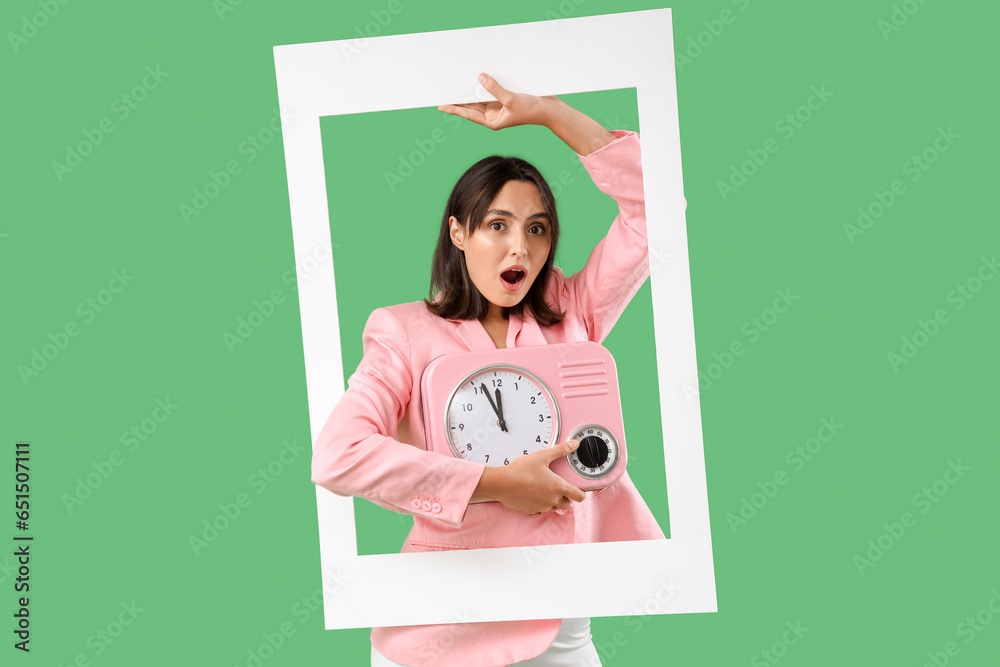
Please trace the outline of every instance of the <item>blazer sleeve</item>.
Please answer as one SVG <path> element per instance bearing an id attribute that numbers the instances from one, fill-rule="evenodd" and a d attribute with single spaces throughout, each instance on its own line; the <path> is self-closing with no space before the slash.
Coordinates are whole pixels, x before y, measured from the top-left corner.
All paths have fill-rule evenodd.
<path id="1" fill-rule="evenodd" d="M 619 212 L 606 235 L 593 249 L 584 268 L 570 277 L 563 278 L 560 272 L 554 272 L 558 307 L 567 312 L 567 317 L 581 318 L 591 341 L 600 342 L 604 340 L 627 305 L 649 275 L 648 249 L 639 134 L 627 131 L 612 131 L 616 138 L 613 142 L 586 156 L 579 156 L 583 165 L 600 191 L 611 196 L 618 204 Z"/>
<path id="2" fill-rule="evenodd" d="M 339 495 L 362 497 L 393 511 L 437 519 L 456 528 L 460 526 L 472 495 L 483 473 L 484 466 L 432 452 L 396 440 L 398 425 L 407 410 L 414 376 L 422 369 L 413 369 L 410 359 L 409 341 L 402 321 L 390 309 L 380 308 L 371 313 L 363 332 L 363 357 L 356 371 L 348 380 L 349 386 L 329 417 L 314 446 L 312 461 L 312 482 Z"/>

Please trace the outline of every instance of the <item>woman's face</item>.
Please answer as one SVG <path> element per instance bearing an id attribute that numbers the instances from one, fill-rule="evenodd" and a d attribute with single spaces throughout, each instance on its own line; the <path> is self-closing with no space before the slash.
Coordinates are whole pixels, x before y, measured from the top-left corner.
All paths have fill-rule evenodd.
<path id="1" fill-rule="evenodd" d="M 550 223 L 537 188 L 532 182 L 508 181 L 498 193 L 476 233 L 469 236 L 454 215 L 449 220 L 452 242 L 464 252 L 471 280 L 489 302 L 498 307 L 510 307 L 516 305 L 525 297 L 548 257 L 550 246 Z"/>

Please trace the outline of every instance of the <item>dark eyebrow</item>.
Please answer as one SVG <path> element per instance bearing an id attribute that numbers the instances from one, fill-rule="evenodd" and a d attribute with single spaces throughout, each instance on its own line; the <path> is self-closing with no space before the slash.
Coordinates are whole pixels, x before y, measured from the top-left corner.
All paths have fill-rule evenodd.
<path id="1" fill-rule="evenodd" d="M 509 211 L 496 209 L 487 210 L 487 216 L 491 215 L 495 215 L 510 218 L 516 217 Z M 544 212 L 539 212 L 528 217 L 528 221 L 541 218 L 548 219 L 548 215 Z"/>

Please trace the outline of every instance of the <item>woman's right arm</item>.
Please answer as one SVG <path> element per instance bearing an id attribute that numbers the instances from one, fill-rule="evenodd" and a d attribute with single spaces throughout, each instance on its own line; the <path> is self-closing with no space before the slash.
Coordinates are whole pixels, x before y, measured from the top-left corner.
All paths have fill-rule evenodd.
<path id="1" fill-rule="evenodd" d="M 549 469 L 550 463 L 569 454 L 579 447 L 578 441 L 570 440 L 516 459 L 508 465 L 486 468 L 472 496 L 472 502 L 497 501 L 512 509 L 531 514 L 568 508 L 571 500 L 581 502 L 586 498 L 586 494 Z"/>
<path id="2" fill-rule="evenodd" d="M 466 509 L 483 473 L 483 466 L 453 457 L 442 456 L 396 440 L 398 424 L 405 414 L 416 370 L 412 369 L 405 327 L 398 317 L 388 309 L 382 308 L 373 311 L 366 324 L 363 336 L 363 357 L 356 371 L 349 379 L 349 387 L 331 413 L 314 446 L 312 462 L 312 482 L 339 495 L 363 497 L 392 511 L 438 519 L 455 527 L 461 524 Z"/>
<path id="3" fill-rule="evenodd" d="M 574 450 L 577 443 L 566 443 L 522 457 L 501 468 L 490 468 L 455 457 L 440 455 L 396 440 L 398 424 L 405 414 L 416 370 L 412 368 L 405 326 L 390 309 L 379 308 L 370 315 L 363 334 L 364 355 L 355 373 L 349 378 L 349 387 L 333 410 L 315 445 L 312 460 L 312 481 L 338 495 L 363 497 L 394 512 L 426 516 L 459 528 L 469 502 L 498 501 L 508 507 L 531 514 L 565 508 L 570 500 L 583 501 L 585 494 L 548 469 L 549 462 Z"/>

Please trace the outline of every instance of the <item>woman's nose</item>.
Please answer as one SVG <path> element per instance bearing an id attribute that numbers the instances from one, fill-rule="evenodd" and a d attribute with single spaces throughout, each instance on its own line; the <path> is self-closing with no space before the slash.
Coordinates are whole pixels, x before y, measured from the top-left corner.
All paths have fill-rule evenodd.
<path id="1" fill-rule="evenodd" d="M 514 230 L 510 235 L 510 250 L 512 255 L 522 257 L 528 255 L 528 245 L 527 236 L 523 230 Z"/>

